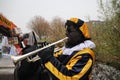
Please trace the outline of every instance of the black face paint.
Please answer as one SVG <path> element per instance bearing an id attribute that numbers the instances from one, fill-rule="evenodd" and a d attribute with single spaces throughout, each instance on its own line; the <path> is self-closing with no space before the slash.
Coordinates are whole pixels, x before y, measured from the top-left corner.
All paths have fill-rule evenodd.
<path id="1" fill-rule="evenodd" d="M 68 26 L 66 29 L 66 35 L 68 38 L 67 42 L 66 43 L 66 47 L 70 48 L 84 41 L 84 37 L 81 31 L 75 27 L 73 26 Z"/>

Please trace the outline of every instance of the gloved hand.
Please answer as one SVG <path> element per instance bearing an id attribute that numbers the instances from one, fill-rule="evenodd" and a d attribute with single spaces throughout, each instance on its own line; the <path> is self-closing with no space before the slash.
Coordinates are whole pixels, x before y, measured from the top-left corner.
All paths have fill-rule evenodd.
<path id="1" fill-rule="evenodd" d="M 52 46 L 50 47 L 45 49 L 39 52 L 38 55 L 42 60 L 43 63 L 47 62 L 53 55 L 54 51 L 54 46 Z"/>

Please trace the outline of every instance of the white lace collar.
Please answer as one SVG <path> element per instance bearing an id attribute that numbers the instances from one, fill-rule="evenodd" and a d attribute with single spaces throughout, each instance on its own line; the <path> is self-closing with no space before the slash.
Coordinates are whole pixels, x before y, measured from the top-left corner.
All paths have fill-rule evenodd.
<path id="1" fill-rule="evenodd" d="M 77 51 L 82 50 L 85 48 L 92 48 L 90 49 L 95 48 L 95 46 L 94 42 L 90 41 L 92 40 L 87 40 L 85 41 L 84 42 L 77 45 L 71 48 L 66 48 L 65 46 L 62 48 L 64 56 L 65 55 L 71 55 L 73 51 Z"/>

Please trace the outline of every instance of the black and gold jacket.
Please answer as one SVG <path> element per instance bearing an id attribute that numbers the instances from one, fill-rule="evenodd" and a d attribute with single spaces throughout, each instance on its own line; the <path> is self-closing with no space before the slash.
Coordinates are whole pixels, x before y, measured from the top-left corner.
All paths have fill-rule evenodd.
<path id="1" fill-rule="evenodd" d="M 54 57 L 53 57 L 46 63 L 45 64 L 46 69 L 51 73 L 52 79 L 53 80 L 89 80 L 89 79 L 91 72 L 92 66 L 94 62 L 95 58 L 94 52 L 91 49 L 87 48 L 79 51 L 75 51 L 70 55 L 65 55 L 61 54 L 64 52 L 62 51 L 60 51 L 54 54 Z"/>

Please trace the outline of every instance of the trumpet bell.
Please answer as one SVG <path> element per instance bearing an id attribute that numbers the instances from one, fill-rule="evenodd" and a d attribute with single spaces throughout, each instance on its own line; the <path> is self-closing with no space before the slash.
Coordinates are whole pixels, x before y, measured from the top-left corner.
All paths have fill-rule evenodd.
<path id="1" fill-rule="evenodd" d="M 21 58 L 22 60 L 22 56 L 11 56 L 11 58 L 13 61 L 13 63 L 17 63 Z"/>

